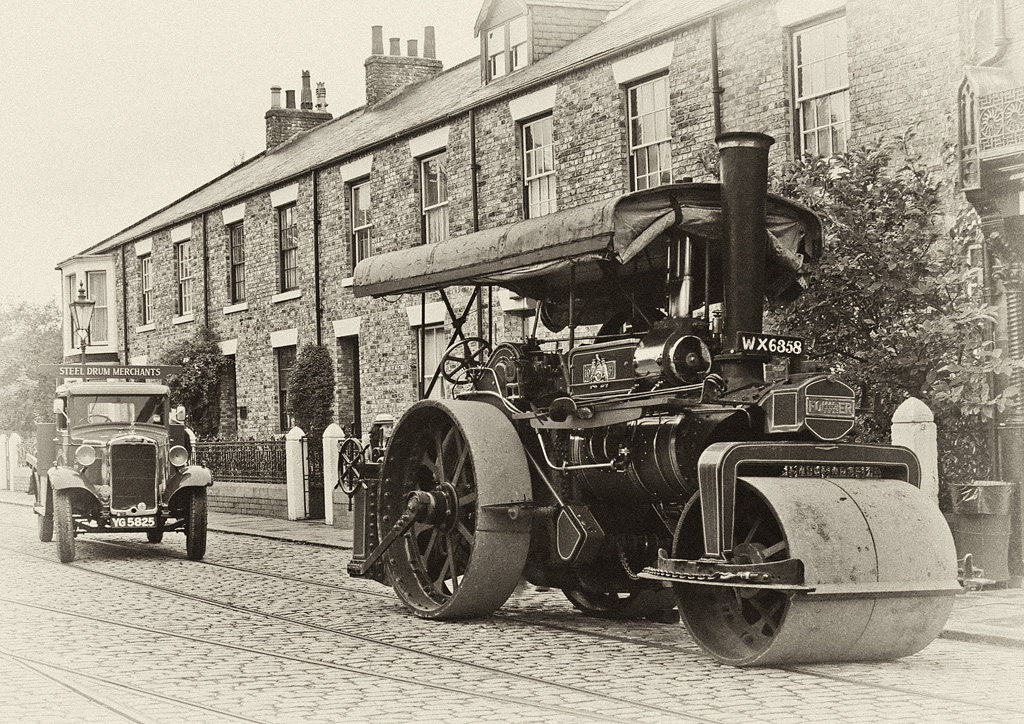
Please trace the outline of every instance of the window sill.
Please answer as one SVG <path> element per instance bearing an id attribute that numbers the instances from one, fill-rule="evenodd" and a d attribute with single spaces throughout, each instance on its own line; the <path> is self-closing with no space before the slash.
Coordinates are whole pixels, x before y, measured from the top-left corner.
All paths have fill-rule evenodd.
<path id="1" fill-rule="evenodd" d="M 340 284 L 342 288 L 352 287 L 354 283 L 354 277 L 350 276 L 342 279 Z"/>
<path id="2" fill-rule="evenodd" d="M 235 304 L 223 307 L 222 312 L 225 315 L 229 315 L 248 310 L 249 308 L 248 302 L 245 301 Z"/>
<path id="3" fill-rule="evenodd" d="M 142 333 L 152 331 L 156 328 L 155 322 L 151 322 L 146 324 L 137 326 L 135 331 L 138 333 Z"/>
<path id="4" fill-rule="evenodd" d="M 300 289 L 294 289 L 274 295 L 271 299 L 271 302 L 275 304 L 299 298 L 303 295 Z"/>
<path id="5" fill-rule="evenodd" d="M 172 325 L 177 325 L 192 322 L 194 321 L 194 312 L 191 312 L 172 318 Z"/>

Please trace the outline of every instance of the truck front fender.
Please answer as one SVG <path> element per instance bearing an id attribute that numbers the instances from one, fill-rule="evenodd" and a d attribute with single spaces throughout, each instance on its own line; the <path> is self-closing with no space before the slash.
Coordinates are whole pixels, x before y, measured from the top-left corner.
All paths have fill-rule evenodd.
<path id="1" fill-rule="evenodd" d="M 90 492 L 83 477 L 76 471 L 70 468 L 64 467 L 51 467 L 47 473 L 52 490 L 61 490 L 75 488 L 79 488 Z"/>
<path id="2" fill-rule="evenodd" d="M 165 495 L 168 502 L 172 501 L 182 488 L 203 487 L 213 486 L 212 472 L 207 468 L 197 465 L 190 465 L 179 470 L 167 483 Z"/>

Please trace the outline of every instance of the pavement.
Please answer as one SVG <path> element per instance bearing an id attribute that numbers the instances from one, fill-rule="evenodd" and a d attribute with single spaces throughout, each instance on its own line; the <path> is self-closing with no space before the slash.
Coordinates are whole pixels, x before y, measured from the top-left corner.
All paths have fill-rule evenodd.
<path id="1" fill-rule="evenodd" d="M 1005 588 L 987 587 L 980 590 L 966 590 L 956 596 L 952 612 L 940 637 L 950 639 L 1024 649 L 1024 588 Z M 351 550 L 353 545 L 353 530 L 327 525 L 321 520 L 291 520 L 217 512 L 209 512 L 208 530 L 229 534 L 244 535 L 310 545 Z M 32 498 L 22 491 L 0 490 L 0 504 L 32 506 Z"/>

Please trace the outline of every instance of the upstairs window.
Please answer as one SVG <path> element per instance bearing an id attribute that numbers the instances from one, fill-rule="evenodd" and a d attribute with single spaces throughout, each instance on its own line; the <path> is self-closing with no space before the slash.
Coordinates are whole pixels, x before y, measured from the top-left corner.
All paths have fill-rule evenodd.
<path id="1" fill-rule="evenodd" d="M 641 190 L 671 183 L 671 153 L 668 81 L 667 76 L 661 76 L 628 88 L 631 186 L 633 190 Z"/>
<path id="2" fill-rule="evenodd" d="M 296 208 L 294 204 L 279 207 L 278 212 L 280 287 L 281 292 L 298 289 L 298 237 L 296 219 Z"/>
<path id="3" fill-rule="evenodd" d="M 425 159 L 421 163 L 421 191 L 424 237 L 425 243 L 433 243 L 449 238 L 449 209 L 447 167 L 447 153 L 442 153 Z"/>
<path id="4" fill-rule="evenodd" d="M 175 255 L 175 264 L 177 283 L 177 309 L 179 317 L 193 312 L 193 264 L 190 240 L 186 240 L 175 245 L 174 249 Z"/>
<path id="5" fill-rule="evenodd" d="M 88 271 L 86 275 L 86 295 L 95 302 L 93 313 L 89 327 L 89 344 L 104 344 L 109 341 L 108 332 L 108 319 L 109 309 L 107 295 L 107 275 L 105 271 Z"/>
<path id="6" fill-rule="evenodd" d="M 243 225 L 239 223 L 228 227 L 229 234 L 230 286 L 230 298 L 232 303 L 239 303 L 244 302 L 246 298 L 245 275 L 245 258 Z"/>
<path id="7" fill-rule="evenodd" d="M 154 321 L 153 312 L 152 260 L 151 254 L 139 258 L 140 268 L 141 287 L 140 308 L 140 321 L 142 325 L 150 324 Z"/>
<path id="8" fill-rule="evenodd" d="M 485 56 L 487 60 L 486 71 L 487 80 L 492 80 L 525 67 L 530 63 L 527 16 L 520 16 L 488 31 L 485 35 Z"/>
<path id="9" fill-rule="evenodd" d="M 553 121 L 551 115 L 523 124 L 523 160 L 527 218 L 534 218 L 557 211 L 557 199 L 555 183 L 555 165 L 553 141 Z"/>
<path id="10" fill-rule="evenodd" d="M 350 189 L 350 207 L 352 238 L 353 268 L 362 260 L 373 255 L 370 186 L 369 180 L 364 182 L 352 185 Z"/>
<path id="11" fill-rule="evenodd" d="M 845 151 L 850 133 L 849 86 L 847 51 L 847 30 L 845 17 L 839 17 L 796 31 L 793 36 L 794 78 L 799 153 L 820 156 L 827 156 Z"/>

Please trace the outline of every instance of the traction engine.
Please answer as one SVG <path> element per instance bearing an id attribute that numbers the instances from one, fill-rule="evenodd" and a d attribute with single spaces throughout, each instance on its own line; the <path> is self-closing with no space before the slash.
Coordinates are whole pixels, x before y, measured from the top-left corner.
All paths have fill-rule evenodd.
<path id="1" fill-rule="evenodd" d="M 735 132 L 720 136 L 721 184 L 674 184 L 443 242 L 368 258 L 355 269 L 356 296 L 441 291 L 457 331 L 437 373 L 455 389 L 454 399 L 423 399 L 402 414 L 381 456 L 345 455 L 343 477 L 358 478 L 355 552 L 348 572 L 390 584 L 411 612 L 428 619 L 457 619 L 489 615 L 504 603 L 521 580 L 563 592 L 577 609 L 595 616 L 682 621 L 702 649 L 721 662 L 737 665 L 891 659 L 920 651 L 940 633 L 959 587 L 952 538 L 936 504 L 921 494 L 919 462 L 907 448 L 848 442 L 856 414 L 856 392 L 841 380 L 803 366 L 803 339 L 763 333 L 764 299 L 791 300 L 802 290 L 801 263 L 822 253 L 821 223 L 811 211 L 767 192 L 768 135 Z M 497 285 L 540 302 L 530 335 L 492 348 L 484 339 L 458 335 L 468 312 L 457 316 L 444 290 L 458 285 Z M 764 365 L 780 357 L 790 358 L 789 372 L 766 382 Z"/>

